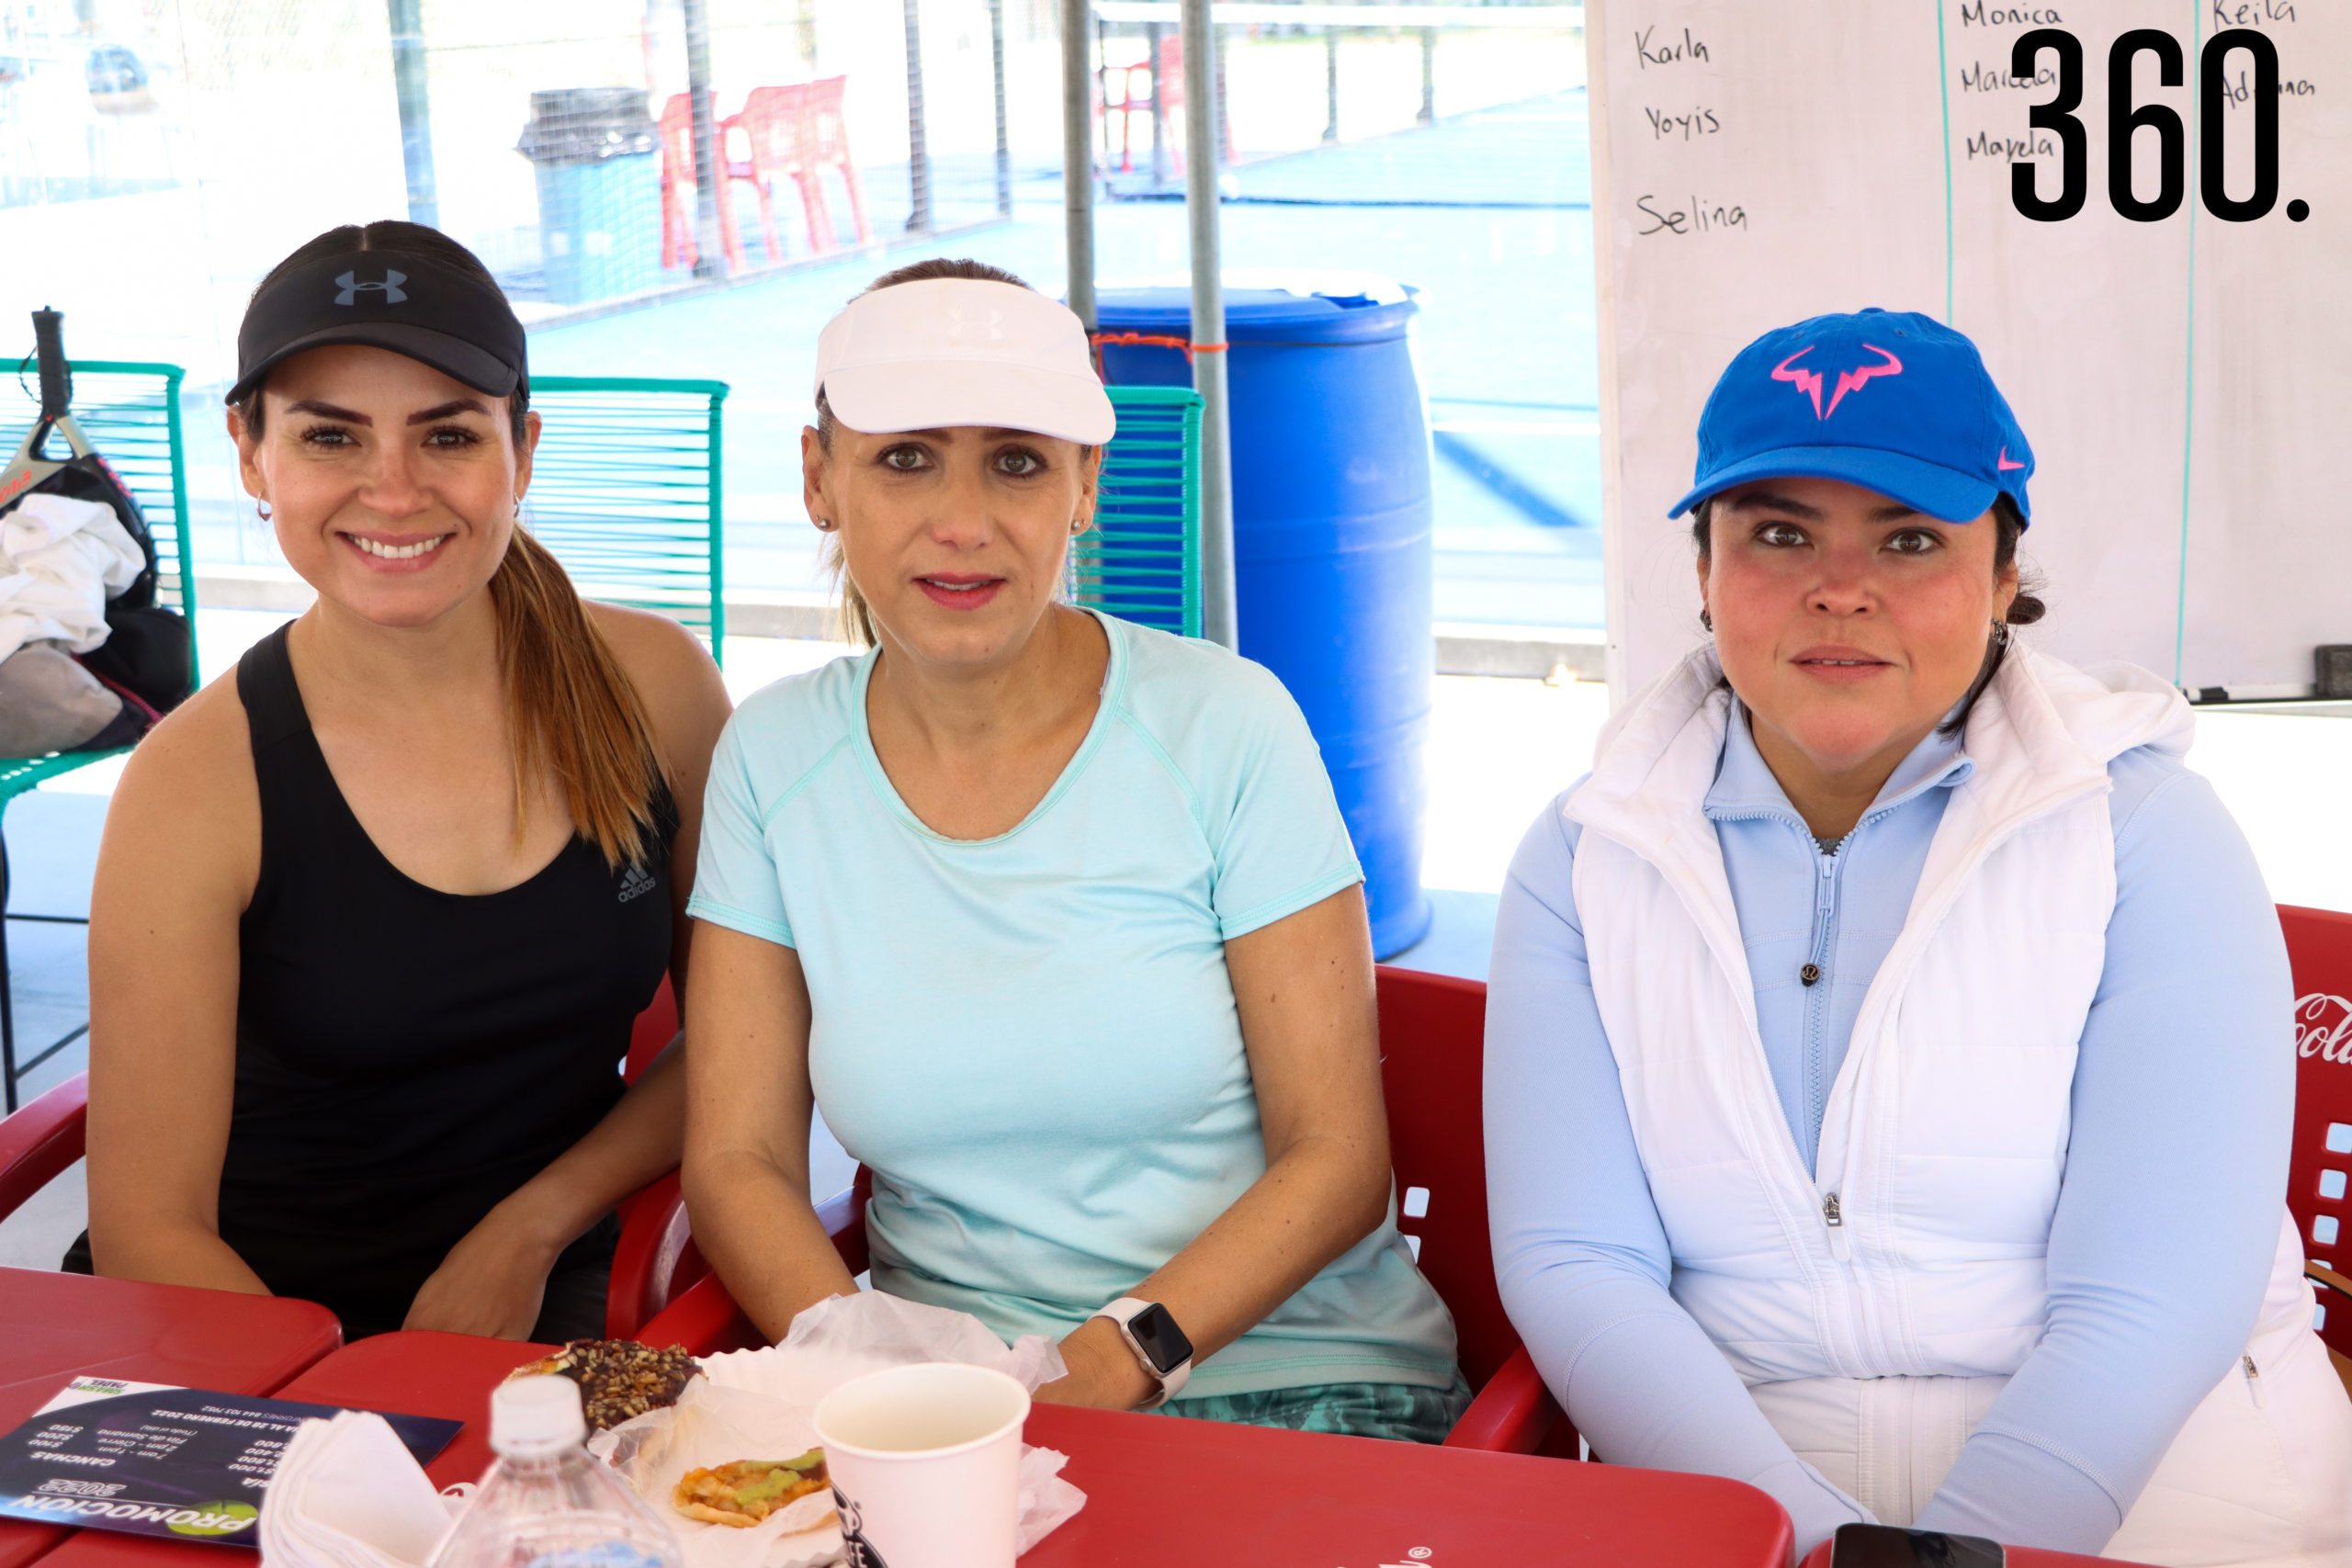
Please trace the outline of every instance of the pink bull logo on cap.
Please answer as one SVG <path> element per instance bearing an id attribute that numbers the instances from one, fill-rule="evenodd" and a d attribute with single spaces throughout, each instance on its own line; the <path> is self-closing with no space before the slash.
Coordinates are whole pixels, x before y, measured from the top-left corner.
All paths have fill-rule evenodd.
<path id="1" fill-rule="evenodd" d="M 1822 403 L 1823 374 L 1817 371 L 1792 368 L 1795 361 L 1812 351 L 1811 344 L 1782 360 L 1770 374 L 1772 380 L 1790 383 L 1810 398 L 1818 421 L 1833 415 L 1843 398 L 1874 378 L 1899 375 L 1904 370 L 1901 362 L 1892 352 L 1866 343 L 1862 346 L 1883 356 L 1884 363 L 1840 372 L 1826 410 Z"/>

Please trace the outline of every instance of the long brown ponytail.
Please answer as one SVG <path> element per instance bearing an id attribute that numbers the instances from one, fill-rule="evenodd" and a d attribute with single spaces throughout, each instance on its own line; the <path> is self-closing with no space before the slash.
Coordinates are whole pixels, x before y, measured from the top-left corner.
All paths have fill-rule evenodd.
<path id="1" fill-rule="evenodd" d="M 558 560 L 517 522 L 507 553 L 488 584 L 495 612 L 520 831 L 537 779 L 549 773 L 561 789 L 576 831 L 595 843 L 612 868 L 644 860 L 662 773 L 641 699 Z M 469 250 L 435 230 L 397 220 L 333 229 L 297 249 L 261 282 L 257 296 L 281 273 L 321 255 L 378 248 L 424 253 L 496 287 L 492 276 Z M 510 425 L 519 452 L 526 440 L 527 376 L 507 400 Z M 258 385 L 238 407 L 250 430 L 261 434 L 263 393 Z"/>
<path id="2" fill-rule="evenodd" d="M 530 795 L 529 783 L 545 769 L 561 787 L 577 832 L 595 842 L 610 866 L 643 860 L 660 770 L 650 740 L 650 728 L 639 695 L 557 559 L 518 523 L 503 560 L 488 585 L 497 615 L 519 824 Z"/>

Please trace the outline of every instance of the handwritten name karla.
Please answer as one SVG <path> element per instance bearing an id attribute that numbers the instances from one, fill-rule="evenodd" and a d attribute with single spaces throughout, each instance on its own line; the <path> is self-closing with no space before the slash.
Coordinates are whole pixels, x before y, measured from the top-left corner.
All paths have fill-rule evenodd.
<path id="1" fill-rule="evenodd" d="M 1683 28 L 1680 39 L 1659 43 L 1656 41 L 1657 27 L 1653 26 L 1637 31 L 1634 37 L 1641 69 L 1664 66 L 1687 62 L 1709 62 L 1711 57 L 1704 42 L 1696 39 L 1689 28 Z"/>

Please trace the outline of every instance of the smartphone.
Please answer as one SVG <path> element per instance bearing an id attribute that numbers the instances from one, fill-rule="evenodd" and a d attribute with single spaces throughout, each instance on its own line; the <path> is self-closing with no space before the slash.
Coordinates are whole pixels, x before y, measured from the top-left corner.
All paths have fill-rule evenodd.
<path id="1" fill-rule="evenodd" d="M 2005 1551 L 2000 1544 L 1988 1539 L 1868 1524 L 1847 1524 L 1836 1530 L 1830 1562 L 1832 1568 L 2005 1568 Z"/>

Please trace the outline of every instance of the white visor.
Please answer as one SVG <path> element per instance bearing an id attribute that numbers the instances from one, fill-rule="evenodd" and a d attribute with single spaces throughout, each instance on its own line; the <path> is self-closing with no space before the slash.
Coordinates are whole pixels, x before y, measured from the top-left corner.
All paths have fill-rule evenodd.
<path id="1" fill-rule="evenodd" d="M 952 278 L 902 284 L 860 295 L 820 333 L 815 390 L 823 394 L 841 424 L 869 434 L 968 426 L 1035 432 L 1090 446 L 1105 445 L 1115 432 L 1115 412 L 1094 368 L 1083 324 L 1068 307 L 1025 288 L 998 282 Z"/>

